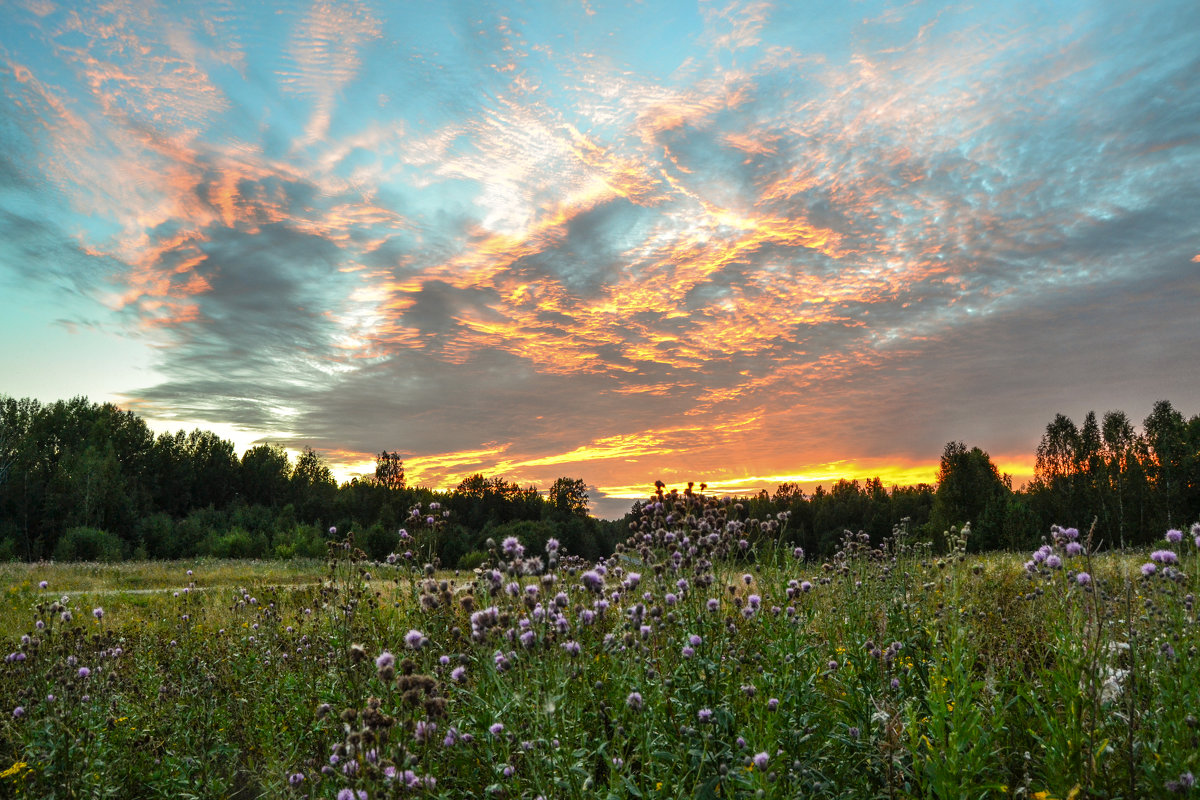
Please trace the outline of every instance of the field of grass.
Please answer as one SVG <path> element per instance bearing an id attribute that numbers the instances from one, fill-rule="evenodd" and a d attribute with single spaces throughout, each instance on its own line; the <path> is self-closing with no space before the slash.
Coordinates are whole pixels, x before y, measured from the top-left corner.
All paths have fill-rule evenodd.
<path id="1" fill-rule="evenodd" d="M 741 523 L 717 500 L 668 495 L 648 509 L 628 545 L 603 564 L 584 564 L 556 550 L 526 554 L 515 540 L 497 543 L 490 566 L 458 577 L 418 565 L 369 563 L 349 543 L 332 546 L 327 562 L 201 562 L 155 564 L 2 566 L 0 689 L 0 797 L 209 797 L 786 798 L 1135 798 L 1189 795 L 1200 764 L 1200 678 L 1194 598 L 1200 557 L 1190 531 L 1151 554 L 1090 554 L 1085 535 L 1055 529 L 1040 554 L 967 556 L 956 534 L 946 555 L 907 542 L 903 529 L 881 544 L 848 533 L 837 556 L 822 564 L 772 543 L 782 522 Z"/>

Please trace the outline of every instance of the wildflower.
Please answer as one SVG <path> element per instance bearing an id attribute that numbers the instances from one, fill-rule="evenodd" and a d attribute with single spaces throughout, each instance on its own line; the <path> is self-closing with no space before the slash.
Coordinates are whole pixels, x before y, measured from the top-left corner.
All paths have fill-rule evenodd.
<path id="1" fill-rule="evenodd" d="M 376 665 L 379 670 L 394 666 L 394 657 L 390 652 L 384 651 L 376 659 Z"/>
<path id="2" fill-rule="evenodd" d="M 579 655 L 581 651 L 581 645 L 577 642 L 572 640 L 563 643 L 561 646 L 564 651 L 573 656 Z"/>
<path id="3" fill-rule="evenodd" d="M 298 772 L 290 775 L 288 779 L 289 784 L 294 787 L 300 785 L 304 781 L 305 777 L 303 773 Z"/>
<path id="4" fill-rule="evenodd" d="M 706 723 L 711 721 L 713 716 L 712 709 L 704 708 L 698 711 L 697 718 L 700 723 Z"/>
<path id="5" fill-rule="evenodd" d="M 428 639 L 418 630 L 414 629 L 410 629 L 404 638 L 407 646 L 412 649 L 419 649 L 428 643 Z"/>
<path id="6" fill-rule="evenodd" d="M 753 758 L 753 763 L 756 768 L 760 770 L 765 769 L 769 761 L 769 755 L 765 752 L 759 752 Z"/>
<path id="7" fill-rule="evenodd" d="M 546 541 L 545 549 L 548 554 L 554 554 L 559 550 L 560 544 L 558 540 L 554 538 L 550 538 Z"/>
<path id="8" fill-rule="evenodd" d="M 1082 586 L 1086 586 L 1091 583 L 1091 576 L 1086 572 L 1081 572 L 1076 575 L 1075 579 L 1078 585 Z"/>
<path id="9" fill-rule="evenodd" d="M 85 678 L 90 677 L 91 671 L 88 667 L 84 666 L 79 668 L 77 674 L 79 678 Z"/>
<path id="10" fill-rule="evenodd" d="M 686 658 L 690 658 L 694 656 L 695 652 L 694 648 L 685 645 L 682 649 L 681 652 L 682 657 Z"/>
<path id="11" fill-rule="evenodd" d="M 1180 775 L 1178 779 L 1166 782 L 1165 787 L 1168 791 L 1175 793 L 1180 793 L 1188 791 L 1195 786 L 1195 776 L 1190 772 L 1186 772 Z"/>
<path id="12" fill-rule="evenodd" d="M 502 541 L 502 550 L 507 557 L 514 558 L 520 558 L 524 552 L 524 548 L 517 537 L 509 536 Z"/>
<path id="13" fill-rule="evenodd" d="M 14 718 L 19 719 L 25 715 L 25 710 L 23 706 L 18 706 L 13 709 L 12 715 Z"/>
<path id="14" fill-rule="evenodd" d="M 776 698 L 769 698 L 767 705 L 768 710 L 773 712 L 777 710 L 780 701 Z"/>
<path id="15" fill-rule="evenodd" d="M 98 607 L 92 610 L 93 615 L 97 620 L 101 620 L 104 615 L 104 611 L 102 607 Z"/>
<path id="16" fill-rule="evenodd" d="M 707 602 L 707 607 L 710 612 L 716 612 L 719 608 L 719 601 L 715 598 L 710 598 Z"/>
<path id="17" fill-rule="evenodd" d="M 1165 540 L 1170 543 L 1178 543 L 1182 541 L 1183 536 L 1182 531 L 1174 529 L 1166 531 Z"/>
<path id="18" fill-rule="evenodd" d="M 1065 546 L 1065 550 L 1068 555 L 1073 556 L 1081 554 L 1083 549 L 1082 545 L 1075 541 L 1070 541 Z"/>
<path id="19" fill-rule="evenodd" d="M 39 584 L 39 588 L 43 590 L 47 589 L 48 587 L 48 581 L 44 580 L 42 580 Z"/>
<path id="20" fill-rule="evenodd" d="M 898 678 L 893 677 L 891 680 L 890 685 L 893 690 L 898 690 L 901 684 Z"/>
<path id="21" fill-rule="evenodd" d="M 1051 554 L 1046 557 L 1045 562 L 1046 566 L 1052 569 L 1059 569 L 1062 565 L 1061 558 L 1055 554 Z"/>
<path id="22" fill-rule="evenodd" d="M 793 550 L 793 557 L 798 560 L 804 559 L 804 550 L 800 547 L 795 547 Z"/>
<path id="23" fill-rule="evenodd" d="M 1152 552 L 1150 557 L 1153 562 L 1164 564 L 1172 564 L 1177 562 L 1177 556 L 1172 550 L 1158 550 L 1153 552 Z"/>
<path id="24" fill-rule="evenodd" d="M 812 590 L 812 584 L 806 580 L 801 582 L 799 587 L 802 592 L 808 592 Z"/>
<path id="25" fill-rule="evenodd" d="M 581 580 L 584 588 L 590 591 L 597 592 L 603 589 L 604 581 L 600 574 L 593 570 L 589 570 L 582 573 Z"/>
<path id="26" fill-rule="evenodd" d="M 504 726 L 501 722 L 497 722 L 492 724 L 489 728 L 490 733 L 495 736 L 499 736 L 504 730 Z"/>
<path id="27" fill-rule="evenodd" d="M 626 700 L 626 703 L 629 708 L 635 711 L 640 711 L 643 706 L 643 697 L 639 692 L 635 691 L 629 694 Z"/>
<path id="28" fill-rule="evenodd" d="M 1154 574 L 1157 570 L 1156 564 L 1147 562 L 1149 563 L 1144 563 L 1141 567 L 1141 572 L 1143 576 L 1148 577 Z"/>
<path id="29" fill-rule="evenodd" d="M 418 742 L 424 742 L 432 739 L 437 729 L 436 723 L 423 720 L 419 720 L 416 724 L 414 732 L 414 740 Z"/>

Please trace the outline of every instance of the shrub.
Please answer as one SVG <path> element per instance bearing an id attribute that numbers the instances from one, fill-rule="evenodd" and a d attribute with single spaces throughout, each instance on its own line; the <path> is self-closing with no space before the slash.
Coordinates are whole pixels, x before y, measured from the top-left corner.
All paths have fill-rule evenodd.
<path id="1" fill-rule="evenodd" d="M 480 566 L 488 560 L 488 553 L 478 550 L 469 551 L 457 560 L 457 568 L 460 570 L 472 570 Z"/>
<path id="2" fill-rule="evenodd" d="M 91 561 L 116 562 L 122 560 L 123 548 L 122 541 L 115 535 L 103 530 L 85 527 L 76 527 L 68 530 L 59 540 L 54 551 L 54 559 L 61 561 Z"/>

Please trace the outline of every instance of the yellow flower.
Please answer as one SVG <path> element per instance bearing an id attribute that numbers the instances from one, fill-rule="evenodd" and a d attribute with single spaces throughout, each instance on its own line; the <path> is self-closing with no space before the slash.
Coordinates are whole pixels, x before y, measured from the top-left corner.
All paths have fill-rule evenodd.
<path id="1" fill-rule="evenodd" d="M 11 767 L 0 773 L 0 779 L 7 778 L 17 775 L 22 770 L 28 766 L 26 762 L 20 761 L 16 761 Z"/>

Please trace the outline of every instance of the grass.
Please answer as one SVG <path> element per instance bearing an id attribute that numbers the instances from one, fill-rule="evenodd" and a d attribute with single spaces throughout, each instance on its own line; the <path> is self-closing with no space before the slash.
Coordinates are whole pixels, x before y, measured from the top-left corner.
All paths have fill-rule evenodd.
<path id="1" fill-rule="evenodd" d="M 882 544 L 849 533 L 835 558 L 819 564 L 773 544 L 780 523 L 739 523 L 720 501 L 666 494 L 618 555 L 598 567 L 552 552 L 531 556 L 497 546 L 489 567 L 465 576 L 425 572 L 419 564 L 371 564 L 349 545 L 333 545 L 325 563 L 205 562 L 121 565 L 11 565 L 2 567 L 5 663 L 0 664 L 0 795 L 39 797 L 387 797 L 505 797 L 1130 798 L 1187 794 L 1200 761 L 1198 638 L 1194 605 L 1198 556 L 1190 538 L 1162 546 L 1154 575 L 1142 576 L 1145 554 L 1072 554 L 1070 533 L 1055 531 L 1037 564 L 1026 554 L 966 555 L 959 535 L 940 557 L 898 535 Z"/>

